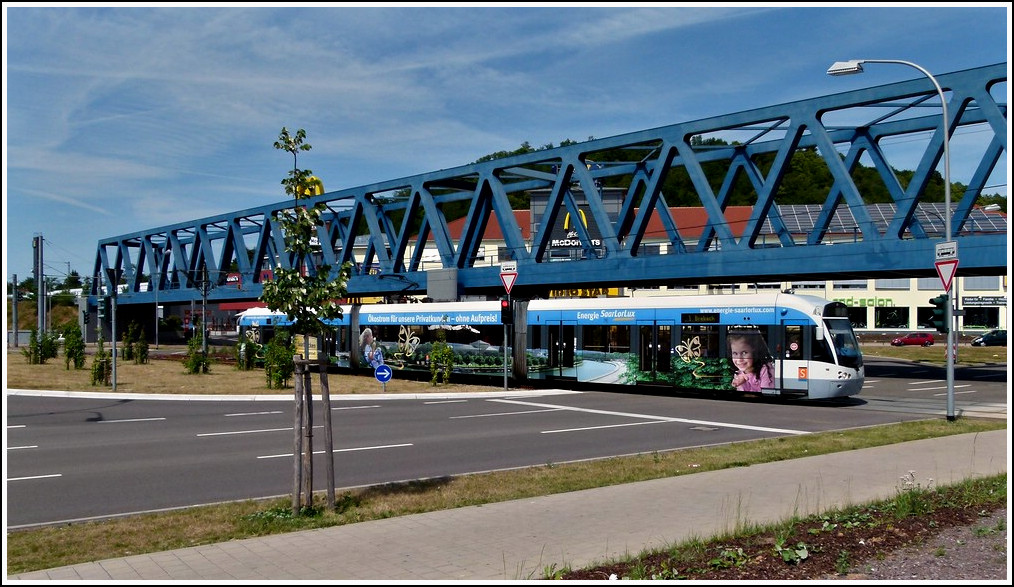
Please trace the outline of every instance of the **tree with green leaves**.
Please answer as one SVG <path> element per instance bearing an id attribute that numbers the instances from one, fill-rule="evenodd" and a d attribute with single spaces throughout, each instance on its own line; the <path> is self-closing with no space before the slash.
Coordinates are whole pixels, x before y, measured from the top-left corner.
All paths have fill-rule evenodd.
<path id="1" fill-rule="evenodd" d="M 305 142 L 306 132 L 301 128 L 293 135 L 285 127 L 273 147 L 293 154 L 294 168 L 282 182 L 286 193 L 295 199 L 293 210 L 285 210 L 277 220 L 284 233 L 286 249 L 292 264 L 288 269 L 279 263 L 273 272 L 273 279 L 264 283 L 261 299 L 272 311 L 283 311 L 293 320 L 293 333 L 316 336 L 323 334 L 329 328 L 323 320 L 343 318 L 339 300 L 346 294 L 346 283 L 352 264 L 346 264 L 332 279 L 330 265 L 322 264 L 315 269 L 312 260 L 318 228 L 324 226 L 321 215 L 328 209 L 322 201 L 312 206 L 300 205 L 300 201 L 317 192 L 322 181 L 313 176 L 311 169 L 298 169 L 297 155 L 301 151 L 309 151 L 312 147 Z"/>
<path id="2" fill-rule="evenodd" d="M 294 209 L 281 211 L 276 219 L 283 232 L 289 267 L 280 263 L 274 268 L 272 280 L 264 282 L 261 299 L 271 311 L 283 311 L 293 323 L 290 331 L 303 336 L 304 356 L 294 355 L 295 387 L 294 489 L 292 506 L 294 516 L 313 506 L 312 473 L 313 460 L 312 433 L 313 424 L 311 380 L 309 373 L 309 337 L 319 337 L 330 329 L 325 320 L 342 318 L 343 314 L 339 301 L 346 295 L 346 283 L 352 266 L 348 262 L 335 273 L 328 264 L 315 265 L 313 257 L 318 246 L 328 246 L 329 239 L 319 238 L 320 245 L 314 244 L 324 225 L 322 215 L 327 209 L 323 201 L 310 206 L 305 201 L 323 192 L 322 182 L 308 169 L 299 169 L 297 154 L 311 150 L 302 128 L 292 134 L 284 126 L 273 147 L 292 154 L 294 167 L 281 182 L 287 194 L 294 198 Z M 326 364 L 328 359 L 324 356 L 319 365 L 324 415 L 325 440 L 328 470 L 328 507 L 335 509 L 331 414 Z"/>

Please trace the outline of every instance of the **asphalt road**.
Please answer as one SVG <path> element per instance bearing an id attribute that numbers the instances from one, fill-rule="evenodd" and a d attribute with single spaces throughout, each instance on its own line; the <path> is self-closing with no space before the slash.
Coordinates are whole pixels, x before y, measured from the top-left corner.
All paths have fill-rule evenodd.
<path id="1" fill-rule="evenodd" d="M 630 393 L 588 392 L 515 392 L 498 397 L 426 396 L 338 396 L 332 408 L 336 484 L 342 488 L 641 453 L 882 424 L 943 414 L 938 379 L 916 364 L 871 363 L 864 393 L 843 403 L 806 403 L 760 400 L 732 401 Z M 293 426 L 291 399 L 183 401 L 61 396 L 7 395 L 7 479 L 5 496 L 8 527 L 72 521 L 235 500 L 292 494 Z M 1006 370 L 999 368 L 963 371 L 960 406 L 989 404 L 1006 415 Z M 319 403 L 315 410 L 315 488 L 324 489 L 323 419 Z"/>

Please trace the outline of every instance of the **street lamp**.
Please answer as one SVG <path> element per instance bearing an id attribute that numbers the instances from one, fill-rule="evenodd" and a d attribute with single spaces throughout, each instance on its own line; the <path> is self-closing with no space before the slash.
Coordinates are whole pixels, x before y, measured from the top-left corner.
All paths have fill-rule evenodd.
<path id="1" fill-rule="evenodd" d="M 827 75 L 838 76 L 863 73 L 863 63 L 882 63 L 906 65 L 918 70 L 932 82 L 940 98 L 942 114 L 945 210 L 944 224 L 945 228 L 944 243 L 951 243 L 951 196 L 949 138 L 949 119 L 946 99 L 942 89 L 936 79 L 929 71 L 918 65 L 909 61 L 889 59 L 860 59 L 835 62 L 827 71 Z M 955 335 L 953 306 L 956 301 L 952 295 L 950 281 L 945 289 L 950 301 L 947 305 L 946 322 L 948 326 L 946 355 L 947 363 L 947 421 L 954 421 L 954 353 Z"/>

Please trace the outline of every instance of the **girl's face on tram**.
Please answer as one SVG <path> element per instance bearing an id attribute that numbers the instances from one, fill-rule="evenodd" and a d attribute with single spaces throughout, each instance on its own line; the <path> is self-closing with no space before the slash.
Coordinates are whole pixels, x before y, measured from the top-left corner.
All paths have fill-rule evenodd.
<path id="1" fill-rule="evenodd" d="M 751 345 L 746 341 L 742 339 L 730 340 L 730 352 L 733 363 L 740 372 L 753 372 L 754 366 L 754 351 Z"/>

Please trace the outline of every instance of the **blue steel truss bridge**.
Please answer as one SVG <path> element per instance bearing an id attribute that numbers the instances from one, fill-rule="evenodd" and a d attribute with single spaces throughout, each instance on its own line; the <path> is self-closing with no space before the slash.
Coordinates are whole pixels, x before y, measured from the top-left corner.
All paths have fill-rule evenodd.
<path id="1" fill-rule="evenodd" d="M 326 205 L 325 223 L 316 234 L 321 252 L 305 270 L 338 272 L 346 262 L 352 265 L 348 296 L 432 295 L 438 288 L 457 296 L 502 295 L 501 263 L 514 263 L 517 271 L 512 296 L 543 297 L 550 289 L 934 276 L 937 244 L 954 241 L 962 275 L 1007 275 L 1007 219 L 983 213 L 978 198 L 1006 190 L 1007 148 L 1007 63 L 936 75 L 946 100 L 947 126 L 937 88 L 926 77 L 665 126 L 316 195 L 300 203 Z M 94 266 L 89 305 L 119 282 L 119 304 L 183 303 L 204 295 L 209 302 L 256 300 L 274 267 L 292 268 L 298 262 L 287 252 L 277 215 L 294 204 L 291 200 L 99 240 Z M 943 208 L 941 168 L 947 128 L 952 159 L 973 162 L 952 178 L 951 208 Z M 818 202 L 803 206 L 788 203 L 813 174 L 826 178 Z M 873 202 L 868 192 L 871 180 L 886 197 Z M 945 234 L 943 216 L 951 216 L 951 234 Z M 895 158 L 903 149 L 909 158 L 899 165 Z M 530 202 L 527 211 L 516 210 L 518 201 Z M 485 245 L 496 242 L 495 255 Z"/>

